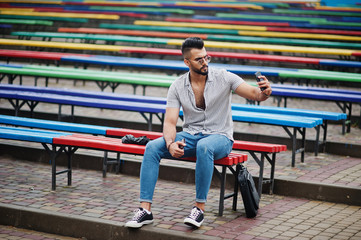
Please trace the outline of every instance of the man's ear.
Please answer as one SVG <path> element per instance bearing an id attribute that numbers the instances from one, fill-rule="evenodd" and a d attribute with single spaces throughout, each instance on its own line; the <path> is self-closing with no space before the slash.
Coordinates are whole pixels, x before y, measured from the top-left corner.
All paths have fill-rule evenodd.
<path id="1" fill-rule="evenodd" d="M 189 66 L 190 63 L 188 59 L 184 59 L 185 66 L 186 64 L 189 68 L 190 64 Z"/>

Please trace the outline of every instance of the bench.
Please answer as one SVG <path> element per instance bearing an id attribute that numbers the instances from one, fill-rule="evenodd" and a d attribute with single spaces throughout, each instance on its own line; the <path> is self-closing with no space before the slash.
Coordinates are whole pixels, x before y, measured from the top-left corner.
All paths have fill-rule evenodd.
<path id="1" fill-rule="evenodd" d="M 323 139 L 321 142 L 324 150 L 326 141 L 328 121 L 342 121 L 343 129 L 344 131 L 345 123 L 347 118 L 347 114 L 343 113 L 330 112 L 304 109 L 286 108 L 275 107 L 269 106 L 258 106 L 246 104 L 238 104 L 232 103 L 232 109 L 238 111 L 249 111 L 262 113 L 281 114 L 299 116 L 309 117 L 316 118 L 320 118 L 324 121 L 321 126 L 323 129 Z M 315 143 L 315 155 L 317 156 L 319 148 L 320 143 Z"/>
<path id="2" fill-rule="evenodd" d="M 139 112 L 147 122 L 149 131 L 152 129 L 153 120 L 153 116 L 155 116 L 163 123 L 165 111 L 165 104 L 138 102 L 127 100 L 116 100 L 76 96 L 68 96 L 64 98 L 65 94 L 46 93 L 18 90 L 0 89 L 0 98 L 8 99 L 15 111 L 15 115 L 17 115 L 21 108 L 26 104 L 30 109 L 31 114 L 33 114 L 35 108 L 40 102 L 54 104 L 58 104 L 59 109 L 58 114 L 58 119 L 60 119 L 62 114 L 62 105 L 71 105 L 71 117 L 74 118 L 74 108 L 75 106 L 117 110 Z"/>
<path id="3" fill-rule="evenodd" d="M 61 22 L 61 25 L 64 25 L 64 23 L 71 25 L 74 26 L 75 23 L 80 24 L 88 23 L 88 19 L 86 18 L 63 17 L 51 15 L 47 16 L 26 15 L 12 14 L 17 11 L 5 11 L 9 14 L 3 14 L 4 11 L 1 11 L 1 18 L 14 19 L 32 20 L 41 21 L 48 21 L 52 22 L 53 27 L 57 22 Z M 37 29 L 36 27 L 34 30 Z"/>
<path id="4" fill-rule="evenodd" d="M 360 31 L 361 29 L 360 27 L 354 26 L 348 26 L 328 25 L 324 25 L 315 23 L 299 22 L 294 22 L 274 20 L 270 19 L 269 22 L 271 23 L 275 23 L 274 27 L 275 26 L 286 26 L 304 29 L 320 29 L 341 30 L 356 31 Z M 197 15 L 193 15 L 193 19 L 201 20 L 205 20 L 210 21 L 208 20 L 225 21 L 237 21 L 246 22 L 244 21 L 250 22 L 248 21 L 257 22 L 264 22 L 264 20 L 256 19 L 249 19 L 245 18 L 243 19 L 235 17 L 236 18 L 222 17 L 213 16 Z"/>
<path id="5" fill-rule="evenodd" d="M 302 22 L 308 24 L 315 24 L 318 26 L 329 26 L 331 25 L 333 29 L 333 25 L 342 26 L 346 29 L 351 29 L 348 27 L 360 28 L 361 26 L 358 22 L 344 21 L 329 21 L 329 20 L 325 18 L 315 17 L 303 16 L 305 17 L 295 16 L 287 16 L 271 14 L 253 14 L 233 13 L 216 13 L 215 15 L 216 19 L 218 17 L 222 19 L 224 18 L 229 19 L 249 19 L 247 20 L 254 19 L 264 21 L 268 20 L 273 21 L 275 20 L 283 22 Z"/>
<path id="6" fill-rule="evenodd" d="M 53 22 L 52 21 L 40 20 L 35 20 L 17 19 L 8 19 L 0 18 L 0 23 L 12 24 L 31 25 L 39 25 L 52 26 L 53 24 Z"/>
<path id="7" fill-rule="evenodd" d="M 43 41 L 50 41 L 54 38 L 69 39 L 79 39 L 85 43 L 93 43 L 98 41 L 119 42 L 146 43 L 153 44 L 167 44 L 171 36 L 164 37 L 155 35 L 153 36 L 142 36 L 142 33 L 138 36 L 115 35 L 103 34 L 72 33 L 56 32 L 21 32 L 13 31 L 10 35 L 16 36 L 20 39 L 25 39 L 29 40 L 34 37 L 42 38 Z M 224 41 L 233 42 L 260 43 L 264 44 L 295 45 L 307 47 L 325 47 L 334 48 L 357 49 L 361 49 L 361 44 L 357 43 L 314 40 L 279 38 L 260 37 L 231 35 L 216 35 L 208 34 L 206 37 L 207 40 L 213 41 L 226 42 Z"/>
<path id="8" fill-rule="evenodd" d="M 15 79 L 19 76 L 20 85 L 22 82 L 22 76 L 35 76 L 35 86 L 37 85 L 37 81 L 39 77 L 45 78 L 45 86 L 47 86 L 49 78 L 66 79 L 74 80 L 95 81 L 99 88 L 103 91 L 105 88 L 110 87 L 114 91 L 121 84 L 128 84 L 134 86 L 134 94 L 138 85 L 143 86 L 143 94 L 145 94 L 145 86 L 169 87 L 176 78 L 171 76 L 150 74 L 141 74 L 121 72 L 114 72 L 108 71 L 105 76 L 104 71 L 78 69 L 32 65 L 16 65 L 0 64 L 0 82 L 7 76 L 9 84 L 13 83 Z"/>
<path id="9" fill-rule="evenodd" d="M 350 120 L 352 113 L 352 104 L 355 103 L 361 104 L 361 91 L 349 91 L 338 89 L 323 88 L 311 87 L 307 87 L 291 85 L 281 84 L 272 84 L 272 96 L 278 98 L 278 107 L 282 99 L 284 100 L 284 107 L 287 107 L 287 98 L 300 98 L 318 100 L 335 102 L 342 111 L 342 112 L 347 114 L 347 132 L 350 132 L 351 126 Z M 345 125 L 343 124 L 342 132 L 345 133 Z M 360 117 L 361 120 L 361 114 Z"/>
<path id="10" fill-rule="evenodd" d="M 112 137 L 121 137 L 130 134 L 137 138 L 142 136 L 146 136 L 152 140 L 163 136 L 163 134 L 159 132 L 136 130 L 121 128 L 116 128 L 94 125 L 74 123 L 54 121 L 48 120 L 28 118 L 4 115 L 0 115 L 0 124 L 25 127 L 52 130 L 82 133 Z M 259 166 L 259 180 L 258 191 L 261 196 L 262 190 L 262 185 L 265 183 L 271 183 L 270 190 L 272 194 L 274 183 L 274 175 L 276 160 L 276 154 L 287 150 L 286 145 L 255 142 L 235 140 L 233 146 L 233 150 L 240 150 L 249 152 Z M 271 164 L 271 170 L 269 179 L 264 179 L 263 175 L 265 158 Z"/>
<path id="11" fill-rule="evenodd" d="M 83 19 L 93 19 L 114 20 L 118 20 L 120 17 L 117 15 L 104 14 L 78 13 L 72 13 L 52 12 L 49 11 L 45 12 L 23 11 L 9 10 L 0 10 L 0 14 L 3 15 L 24 16 L 42 17 L 61 18 Z"/>
<path id="12" fill-rule="evenodd" d="M 212 29 L 214 32 L 214 34 L 227 34 L 223 30 L 232 30 L 227 33 L 232 33 L 235 35 L 258 36 L 284 37 L 287 38 L 295 38 L 299 39 L 303 38 L 310 39 L 329 40 L 352 41 L 360 41 L 361 37 L 351 36 L 336 35 L 324 34 L 315 34 L 299 33 L 275 32 L 267 31 L 266 27 L 258 26 L 249 26 L 239 25 L 219 24 L 201 23 L 187 22 L 172 22 L 162 21 L 140 20 L 134 21 L 134 25 L 153 26 L 179 27 L 188 28 L 198 28 L 200 32 L 204 33 L 202 29 Z M 261 15 L 255 14 L 254 17 L 258 17 Z M 236 15 L 241 15 L 240 13 Z M 221 30 L 221 32 L 216 31 Z"/>
<path id="13" fill-rule="evenodd" d="M 80 148 L 92 149 L 104 151 L 103 168 L 103 177 L 105 177 L 106 169 L 109 164 L 119 164 L 120 160 L 112 161 L 108 161 L 107 152 L 112 152 L 139 155 L 144 155 L 145 146 L 130 144 L 123 144 L 121 139 L 112 138 L 101 136 L 95 136 L 84 134 L 76 134 L 50 131 L 35 129 L 25 129 L 17 127 L 0 127 L 0 138 L 41 143 L 45 150 L 49 153 L 52 166 L 51 174 L 52 184 L 52 190 L 56 190 L 56 175 L 67 173 L 68 186 L 72 185 L 72 155 Z M 239 153 L 232 153 L 228 156 L 214 161 L 214 165 L 223 167 L 220 173 L 215 166 L 214 171 L 216 176 L 220 178 L 221 182 L 218 214 L 222 217 L 224 208 L 224 200 L 231 197 L 233 198 L 233 210 L 236 210 L 237 206 L 237 200 L 239 188 L 237 178 L 240 169 L 239 165 L 247 161 L 247 155 Z M 225 194 L 226 170 L 230 169 L 235 180 L 234 183 L 234 192 L 228 195 Z M 57 171 L 57 165 L 56 161 L 58 156 L 64 152 L 67 156 L 67 166 L 65 170 Z M 174 160 L 191 161 L 196 161 L 195 157 L 185 159 L 176 159 Z"/>
<path id="14" fill-rule="evenodd" d="M 71 43 L 65 42 L 51 42 L 26 40 L 6 39 L 2 38 L 0 41 L 0 45 L 19 46 L 46 48 L 73 49 L 79 50 L 106 51 L 125 53 L 160 55 L 181 55 L 181 52 L 177 49 L 150 48 L 144 47 L 117 46 L 111 45 Z M 299 63 L 325 66 L 354 68 L 360 68 L 360 62 L 352 61 L 346 61 L 331 59 L 324 59 L 287 56 L 283 56 L 259 54 L 251 54 L 231 52 L 210 51 L 209 54 L 214 57 L 224 59 L 246 59 L 264 61 L 275 61 L 282 62 Z M 361 55 L 354 52 L 351 55 L 356 57 Z"/>
<path id="15" fill-rule="evenodd" d="M 9 76 L 9 82 L 10 84 L 17 75 L 21 76 L 25 75 L 32 76 L 42 76 L 46 78 L 46 84 L 49 77 L 79 80 L 89 80 L 96 81 L 98 85 L 102 90 L 108 86 L 112 88 L 113 92 L 120 83 L 134 85 L 134 92 L 137 85 L 150 86 L 169 87 L 176 77 L 160 75 L 136 75 L 128 73 L 116 72 L 108 71 L 106 76 L 101 71 L 67 68 L 58 68 L 45 66 L 23 65 L 16 65 L 22 69 L 14 69 L 14 65 L 7 65 L 3 64 L 0 70 L 0 73 L 5 74 Z M 361 83 L 361 74 L 353 73 L 338 72 L 314 70 L 283 68 L 243 65 L 227 64 L 211 63 L 210 65 L 217 68 L 224 68 L 231 72 L 241 75 L 254 75 L 255 71 L 260 71 L 265 75 L 269 77 L 278 79 L 283 83 L 292 76 L 297 76 L 297 79 L 306 79 L 307 83 L 312 80 L 323 81 L 339 81 Z M 182 72 L 186 72 L 188 69 L 182 61 L 153 59 L 136 58 L 105 56 L 87 56 L 69 55 L 67 56 L 60 56 L 62 61 L 69 61 L 84 64 L 85 67 L 91 64 L 98 64 L 112 66 L 130 67 L 158 69 Z"/>
<path id="16" fill-rule="evenodd" d="M 306 64 L 310 64 L 311 66 L 328 67 L 338 67 L 344 69 L 344 68 L 348 69 L 361 68 L 361 62 L 355 61 L 348 61 L 332 59 L 312 58 L 287 56 L 277 55 L 255 54 L 231 52 L 227 52 L 207 51 L 214 58 L 219 58 L 221 61 L 226 62 L 230 59 L 237 59 L 248 60 L 278 62 Z M 40 59 L 55 60 L 57 65 L 59 65 L 59 61 L 61 61 L 63 56 L 73 56 L 71 55 L 82 57 L 102 57 L 98 55 L 82 54 L 77 54 L 58 52 L 32 51 L 0 49 L 0 56 L 6 58 L 7 62 L 9 62 L 11 58 L 29 58 Z M 179 50 L 171 49 L 149 48 L 130 48 L 119 50 L 123 53 L 132 53 L 146 55 L 146 54 L 157 55 L 161 57 L 165 55 L 177 55 L 181 56 L 181 52 Z M 64 28 L 64 31 L 70 31 L 68 32 L 84 29 L 88 32 L 87 28 L 72 28 L 76 30 L 66 30 L 70 28 Z M 111 31 L 119 31 L 117 30 L 108 30 Z M 96 30 L 102 30 L 101 28 Z M 71 59 L 67 60 L 71 62 Z"/>
<path id="17" fill-rule="evenodd" d="M 308 33 L 331 34 L 342 35 L 361 36 L 361 31 L 351 31 L 339 30 L 327 29 L 301 28 L 296 26 L 292 28 L 293 23 L 285 22 L 279 22 L 273 21 L 275 22 L 265 21 L 262 22 L 258 21 L 250 21 L 232 20 L 210 19 L 205 19 L 197 18 L 198 15 L 194 15 L 193 18 L 181 18 L 169 17 L 165 18 L 165 21 L 176 22 L 192 22 L 203 23 L 224 24 L 243 25 L 262 26 L 266 28 L 264 29 L 268 31 L 285 32 Z M 203 15 L 199 15 L 200 17 L 204 17 Z"/>
<path id="18" fill-rule="evenodd" d="M 98 98 L 93 95 L 72 96 L 70 95 L 65 100 L 64 97 L 67 93 L 67 90 L 49 93 L 48 91 L 43 92 L 39 89 L 23 86 L 0 85 L 0 98 L 5 98 L 9 100 L 14 108 L 16 116 L 20 109 L 24 104 L 28 104 L 32 112 L 39 102 L 55 103 L 60 105 L 65 104 L 75 106 L 84 106 L 120 110 L 124 110 L 139 111 L 146 120 L 148 124 L 148 129 L 151 130 L 152 124 L 152 117 L 154 113 L 163 123 L 163 120 L 166 106 L 164 101 L 158 103 L 136 102 L 128 101 L 120 99 L 102 99 L 99 94 Z M 316 132 L 315 149 L 319 148 L 320 129 L 323 124 L 323 119 L 301 116 L 296 116 L 281 114 L 262 114 L 251 111 L 240 111 L 232 110 L 232 116 L 234 121 L 243 122 L 265 124 L 280 126 L 285 130 L 292 140 L 292 166 L 295 166 L 295 161 L 296 153 L 301 153 L 301 162 L 304 162 L 304 156 L 306 137 L 306 128 L 315 128 Z M 301 143 L 301 147 L 297 150 L 297 131 L 301 134 L 302 139 Z M 143 112 L 149 112 L 149 117 L 145 116 Z M 324 137 L 328 128 L 324 128 Z M 59 115 L 61 114 L 60 107 L 59 109 Z M 73 115 L 73 106 L 72 108 L 72 117 Z M 289 128 L 293 129 L 292 133 Z M 180 116 L 183 116 L 181 111 Z M 159 116 L 160 112 L 163 115 Z M 324 139 L 324 144 L 327 139 Z M 77 98 L 81 99 L 80 102 Z M 16 96 L 14 93 L 18 93 Z"/>

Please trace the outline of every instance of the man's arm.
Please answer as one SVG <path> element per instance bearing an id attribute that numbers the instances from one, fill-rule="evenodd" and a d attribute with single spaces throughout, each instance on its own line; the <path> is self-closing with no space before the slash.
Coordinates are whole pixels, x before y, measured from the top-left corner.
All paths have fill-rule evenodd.
<path id="1" fill-rule="evenodd" d="M 166 110 L 164 123 L 163 130 L 163 136 L 165 140 L 167 149 L 171 154 L 174 157 L 178 158 L 184 155 L 184 150 L 180 148 L 179 149 L 179 145 L 185 146 L 185 144 L 179 141 L 175 142 L 176 132 L 176 125 L 178 120 L 179 114 L 179 108 L 173 108 L 167 107 Z"/>
<path id="2" fill-rule="evenodd" d="M 262 77 L 264 81 L 262 81 L 258 82 L 259 87 L 256 87 L 252 86 L 245 82 L 239 85 L 235 91 L 235 93 L 241 96 L 250 100 L 259 101 L 263 101 L 267 100 L 270 95 L 271 95 L 272 91 L 270 84 L 268 80 L 265 76 L 260 76 Z M 261 86 L 267 88 L 263 91 L 260 90 Z"/>

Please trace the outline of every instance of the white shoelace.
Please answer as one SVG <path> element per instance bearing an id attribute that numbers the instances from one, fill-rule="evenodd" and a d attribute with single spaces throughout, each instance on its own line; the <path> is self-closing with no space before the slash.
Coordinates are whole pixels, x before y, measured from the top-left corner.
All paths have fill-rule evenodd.
<path id="1" fill-rule="evenodd" d="M 195 219 L 201 214 L 201 210 L 200 212 L 197 208 L 193 208 L 189 216 L 190 218 Z"/>
<path id="2" fill-rule="evenodd" d="M 134 214 L 135 214 L 132 220 L 135 221 L 137 221 L 143 217 L 146 213 L 146 212 L 145 210 L 137 209 L 138 210 L 134 210 Z"/>

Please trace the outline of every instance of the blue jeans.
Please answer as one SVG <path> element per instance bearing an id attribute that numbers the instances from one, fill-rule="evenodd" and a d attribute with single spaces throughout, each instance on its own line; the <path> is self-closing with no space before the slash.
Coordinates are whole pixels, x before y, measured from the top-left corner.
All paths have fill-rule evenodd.
<path id="1" fill-rule="evenodd" d="M 207 199 L 207 195 L 209 190 L 212 178 L 214 165 L 213 161 L 227 156 L 231 152 L 232 148 L 233 142 L 225 136 L 217 134 L 208 135 L 198 134 L 192 135 L 185 132 L 180 132 L 176 134 L 175 141 L 179 141 L 184 138 L 186 141 L 186 145 L 184 149 L 184 157 L 197 157 L 195 174 L 196 196 L 196 202 L 205 203 Z M 172 157 L 166 147 L 165 141 L 163 137 L 162 137 L 149 142 L 146 147 L 141 167 L 140 178 L 140 202 L 147 202 L 152 203 L 153 196 L 156 183 L 158 177 L 160 161 L 163 158 L 172 158 Z"/>

